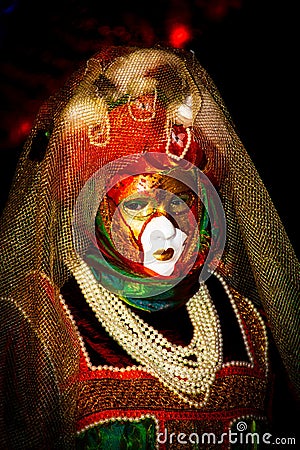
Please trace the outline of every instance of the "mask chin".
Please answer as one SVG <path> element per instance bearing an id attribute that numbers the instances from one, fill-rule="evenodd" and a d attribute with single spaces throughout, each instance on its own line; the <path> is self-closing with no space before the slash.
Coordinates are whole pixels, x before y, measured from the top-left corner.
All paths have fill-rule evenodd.
<path id="1" fill-rule="evenodd" d="M 174 271 L 176 263 L 180 257 L 184 249 L 184 245 L 187 238 L 186 234 L 178 228 L 174 226 L 168 218 L 164 216 L 157 216 L 149 221 L 142 233 L 140 240 L 143 250 L 144 255 L 143 262 L 143 266 L 162 276 L 170 276 Z"/>

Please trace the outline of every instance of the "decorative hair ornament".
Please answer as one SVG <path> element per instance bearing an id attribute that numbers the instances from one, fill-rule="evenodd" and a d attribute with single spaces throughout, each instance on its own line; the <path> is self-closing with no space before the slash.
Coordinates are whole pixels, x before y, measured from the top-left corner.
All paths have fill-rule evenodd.
<path id="1" fill-rule="evenodd" d="M 193 122 L 193 112 L 192 108 L 193 104 L 193 99 L 192 95 L 188 95 L 185 99 L 184 102 L 179 105 L 173 113 L 169 113 L 169 117 L 168 122 L 172 125 L 167 126 L 167 135 L 166 154 L 171 158 L 177 161 L 184 159 L 191 145 L 192 139 L 192 133 L 191 129 Z M 181 154 L 177 154 L 170 151 L 172 147 L 175 149 L 181 150 Z"/>
<path id="2" fill-rule="evenodd" d="M 193 109 L 192 111 L 193 103 L 193 99 L 192 95 L 188 95 L 185 100 L 178 108 L 176 114 L 176 118 L 175 123 L 181 124 L 186 128 L 192 126 L 193 122 Z M 201 103 L 201 98 L 199 98 L 198 101 L 199 105 L 197 106 L 199 110 Z"/>
<path id="3" fill-rule="evenodd" d="M 147 122 L 153 120 L 155 117 L 156 111 L 157 93 L 157 89 L 154 90 L 154 95 L 144 95 L 132 101 L 131 99 L 131 95 L 129 95 L 128 100 L 128 111 L 131 118 L 136 121 L 141 122 Z M 141 116 L 142 117 L 138 117 L 133 113 L 132 108 L 133 104 Z M 151 103 L 150 101 L 151 98 Z"/>
<path id="4" fill-rule="evenodd" d="M 88 130 L 88 136 L 90 143 L 94 145 L 99 147 L 103 147 L 106 146 L 109 141 L 110 137 L 110 124 L 108 115 L 105 115 L 104 119 L 103 121 L 96 124 L 89 125 Z"/>
<path id="5" fill-rule="evenodd" d="M 192 139 L 192 134 L 190 129 L 189 127 L 184 129 L 185 133 L 186 131 L 187 139 L 185 146 L 183 142 L 184 133 L 181 134 L 183 135 L 181 138 L 180 134 L 176 134 L 174 128 L 170 129 L 172 130 L 168 133 L 168 138 L 166 146 L 166 154 L 170 157 L 178 161 L 184 159 L 184 158 L 188 151 L 190 147 Z M 171 144 L 175 145 L 178 147 L 183 147 L 181 154 L 179 155 L 174 154 L 170 152 L 170 150 Z"/>

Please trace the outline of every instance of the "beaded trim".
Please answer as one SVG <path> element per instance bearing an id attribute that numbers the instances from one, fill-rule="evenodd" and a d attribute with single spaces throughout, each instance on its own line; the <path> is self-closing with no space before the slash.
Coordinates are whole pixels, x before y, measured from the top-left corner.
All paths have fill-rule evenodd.
<path id="1" fill-rule="evenodd" d="M 242 334 L 243 340 L 250 363 L 243 361 L 231 361 L 223 364 L 222 367 L 235 366 L 243 366 L 253 368 L 254 366 L 254 360 L 253 355 L 250 348 L 247 336 L 243 327 L 242 320 L 241 316 L 235 302 L 234 297 L 222 276 L 217 273 L 212 273 L 219 280 L 223 287 L 228 297 L 235 315 L 237 319 L 240 330 Z M 248 305 L 252 310 L 260 324 L 262 329 L 264 342 L 265 342 L 264 354 L 265 362 L 265 374 L 267 377 L 268 369 L 268 345 L 267 332 L 265 324 L 261 316 L 250 300 L 246 298 L 244 298 Z"/>
<path id="2" fill-rule="evenodd" d="M 252 414 L 248 415 L 243 415 L 233 419 L 230 423 L 229 426 L 229 431 L 235 423 L 240 421 L 250 419 L 254 419 L 258 420 L 267 421 L 267 417 L 265 416 L 250 415 Z M 244 430 L 238 430 L 241 431 L 246 431 Z"/>
<path id="3" fill-rule="evenodd" d="M 122 416 L 112 417 L 96 421 L 85 426 L 82 429 L 78 430 L 76 434 L 79 435 L 84 432 L 99 425 L 105 424 L 105 423 L 126 421 L 131 422 L 138 422 L 142 421 L 146 419 L 151 419 L 155 422 L 156 434 L 157 435 L 158 435 L 159 429 L 159 424 L 157 419 L 154 415 L 150 414 L 142 414 L 141 416 L 137 417 L 132 417 Z M 158 448 L 158 442 L 155 447 Z"/>

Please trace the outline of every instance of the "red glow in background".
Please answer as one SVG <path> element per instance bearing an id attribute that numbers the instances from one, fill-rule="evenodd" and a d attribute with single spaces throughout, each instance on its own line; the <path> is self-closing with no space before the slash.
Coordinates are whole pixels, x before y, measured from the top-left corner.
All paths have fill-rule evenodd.
<path id="1" fill-rule="evenodd" d="M 171 46 L 177 48 L 184 48 L 187 42 L 191 40 L 192 33 L 188 26 L 183 24 L 176 24 L 170 31 L 169 37 L 169 41 Z"/>
<path id="2" fill-rule="evenodd" d="M 0 7 L 0 23 L 1 75 L 0 94 L 1 104 L 6 106 L 0 111 L 1 116 L 0 135 L 0 150 L 6 151 L 22 144 L 28 133 L 28 128 L 24 124 L 32 123 L 42 101 L 55 92 L 78 65 L 94 53 L 103 45 L 138 45 L 151 46 L 157 43 L 178 48 L 196 48 L 210 31 L 218 27 L 223 20 L 233 20 L 236 14 L 240 14 L 244 6 L 244 0 L 164 0 L 153 0 L 149 3 L 138 4 L 134 1 L 128 1 L 122 5 L 113 2 L 105 4 L 105 8 L 98 2 L 91 0 L 46 0 L 42 2 L 35 0 L 5 0 Z"/>

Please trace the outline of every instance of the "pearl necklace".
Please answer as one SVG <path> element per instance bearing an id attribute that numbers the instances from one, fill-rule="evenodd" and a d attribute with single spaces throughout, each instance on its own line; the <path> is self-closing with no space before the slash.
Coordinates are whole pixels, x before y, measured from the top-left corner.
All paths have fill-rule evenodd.
<path id="1" fill-rule="evenodd" d="M 142 369 L 159 379 L 160 382 L 183 400 L 193 406 L 200 407 L 204 405 L 209 397 L 210 387 L 214 382 L 216 371 L 222 366 L 222 340 L 220 324 L 215 308 L 212 302 L 206 285 L 202 283 L 199 290 L 187 303 L 187 310 L 194 330 L 191 342 L 186 346 L 174 345 L 160 333 L 141 319 L 138 315 L 128 308 L 124 302 L 97 282 L 88 266 L 84 261 L 80 261 L 79 266 L 73 273 L 87 302 L 106 331 L 128 354 L 140 364 Z M 199 403 L 192 398 L 200 394 L 204 397 Z"/>

